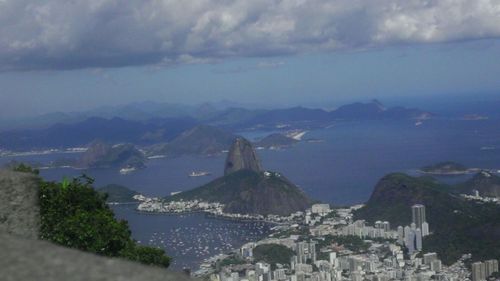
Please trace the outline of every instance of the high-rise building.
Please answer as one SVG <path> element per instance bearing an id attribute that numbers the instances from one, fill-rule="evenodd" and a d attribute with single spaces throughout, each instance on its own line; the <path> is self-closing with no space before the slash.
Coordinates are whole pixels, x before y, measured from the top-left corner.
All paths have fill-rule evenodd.
<path id="1" fill-rule="evenodd" d="M 274 280 L 286 280 L 286 278 L 285 269 L 281 268 L 275 270 L 273 276 L 274 274 Z"/>
<path id="2" fill-rule="evenodd" d="M 472 263 L 472 281 L 482 281 L 486 280 L 486 271 L 485 264 L 481 262 L 474 262 L 476 263 Z"/>
<path id="3" fill-rule="evenodd" d="M 498 260 L 492 259 L 493 260 L 488 260 L 484 262 L 485 266 L 486 277 L 488 277 L 490 276 L 494 273 L 499 271 L 499 264 Z"/>
<path id="4" fill-rule="evenodd" d="M 416 204 L 411 207 L 412 211 L 412 222 L 415 223 L 416 227 L 422 229 L 422 224 L 426 221 L 425 206 L 421 204 Z"/>
<path id="5" fill-rule="evenodd" d="M 304 264 L 308 262 L 308 261 L 314 263 L 316 260 L 316 250 L 315 245 L 316 247 L 317 242 L 314 241 L 308 242 L 303 241 L 305 242 L 299 242 L 297 245 L 297 263 Z"/>
<path id="6" fill-rule="evenodd" d="M 397 230 L 398 234 L 398 243 L 402 245 L 404 244 L 404 228 L 402 226 L 398 226 Z"/>
<path id="7" fill-rule="evenodd" d="M 426 236 L 429 235 L 429 227 L 428 223 L 424 221 L 422 224 L 422 228 L 421 229 L 423 238 L 424 237 Z"/>
<path id="8" fill-rule="evenodd" d="M 415 231 L 415 248 L 417 251 L 421 251 L 422 249 L 422 234 L 421 230 L 417 228 Z"/>
<path id="9" fill-rule="evenodd" d="M 437 272 L 441 271 L 442 267 L 442 265 L 441 260 L 437 259 L 438 260 L 433 260 L 430 265 L 431 270 Z"/>
<path id="10" fill-rule="evenodd" d="M 438 259 L 437 254 L 435 253 L 427 253 L 423 255 L 424 263 L 425 264 L 430 266 L 431 262 Z"/>
<path id="11" fill-rule="evenodd" d="M 238 281 L 240 280 L 238 272 L 232 272 L 231 275 L 231 280 L 234 281 Z"/>
<path id="12" fill-rule="evenodd" d="M 338 268 L 339 264 L 336 253 L 334 252 L 330 252 L 329 255 L 329 260 L 330 264 L 334 267 L 332 268 Z"/>

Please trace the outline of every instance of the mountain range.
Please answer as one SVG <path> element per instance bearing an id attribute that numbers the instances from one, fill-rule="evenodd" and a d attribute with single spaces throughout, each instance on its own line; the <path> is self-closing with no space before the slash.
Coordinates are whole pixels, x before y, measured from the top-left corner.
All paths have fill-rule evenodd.
<path id="1" fill-rule="evenodd" d="M 431 117 L 431 113 L 417 109 L 399 107 L 385 108 L 377 100 L 366 103 L 358 103 L 342 106 L 333 111 L 300 107 L 273 110 L 236 108 L 219 109 L 206 105 L 196 110 L 181 109 L 167 105 L 130 106 L 117 108 L 108 108 L 108 112 L 104 109 L 83 114 L 78 118 L 74 116 L 68 119 L 75 121 L 69 123 L 62 121 L 47 127 L 34 129 L 19 129 L 0 132 L 0 149 L 13 150 L 22 150 L 75 147 L 84 145 L 96 139 L 100 139 L 110 143 L 133 143 L 139 145 L 149 145 L 163 143 L 172 141 L 182 133 L 198 125 L 212 125 L 231 132 L 252 129 L 273 130 L 277 129 L 315 128 L 327 126 L 333 122 L 345 120 L 402 120 L 423 119 Z M 62 117 L 66 114 L 54 114 L 49 119 L 53 121 L 58 120 L 57 116 Z M 80 119 L 94 112 L 95 116 Z M 145 106 L 148 110 L 139 110 Z"/>

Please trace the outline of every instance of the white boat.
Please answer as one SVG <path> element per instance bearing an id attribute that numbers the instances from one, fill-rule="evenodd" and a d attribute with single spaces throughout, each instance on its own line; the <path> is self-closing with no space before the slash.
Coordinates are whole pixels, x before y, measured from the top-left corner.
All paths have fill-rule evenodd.
<path id="1" fill-rule="evenodd" d="M 192 177 L 198 177 L 210 175 L 212 173 L 205 171 L 193 171 L 187 176 Z"/>
<path id="2" fill-rule="evenodd" d="M 126 167 L 119 170 L 119 172 L 120 174 L 125 175 L 133 172 L 137 169 L 133 167 Z"/>

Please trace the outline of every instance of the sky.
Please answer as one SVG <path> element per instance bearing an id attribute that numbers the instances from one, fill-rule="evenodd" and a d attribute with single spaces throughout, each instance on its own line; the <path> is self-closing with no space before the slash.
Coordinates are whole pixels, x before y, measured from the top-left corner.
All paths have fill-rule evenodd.
<path id="1" fill-rule="evenodd" d="M 150 101 L 195 104 L 210 101 L 230 100 L 249 104 L 279 106 L 303 105 L 329 107 L 346 102 L 376 98 L 383 100 L 402 100 L 406 97 L 431 97 L 452 98 L 458 96 L 500 95 L 500 0 L 202 0 L 146 0 L 142 1 L 108 0 L 0 0 L 0 119 L 34 115 L 54 111 L 73 111 L 140 101 Z"/>

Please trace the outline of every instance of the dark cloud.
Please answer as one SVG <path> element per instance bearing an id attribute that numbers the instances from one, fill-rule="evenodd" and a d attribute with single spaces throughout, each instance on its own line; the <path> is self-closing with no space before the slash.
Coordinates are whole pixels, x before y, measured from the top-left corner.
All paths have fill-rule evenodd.
<path id="1" fill-rule="evenodd" d="M 147 0 L 139 1 L 103 0 L 0 0 L 0 70 L 76 69 L 91 67 L 103 68 L 142 65 L 161 65 L 213 62 L 232 57 L 271 57 L 301 53 L 377 47 L 395 44 L 414 44 L 495 38 L 500 36 L 500 2 L 493 0 L 260 0 Z"/>

